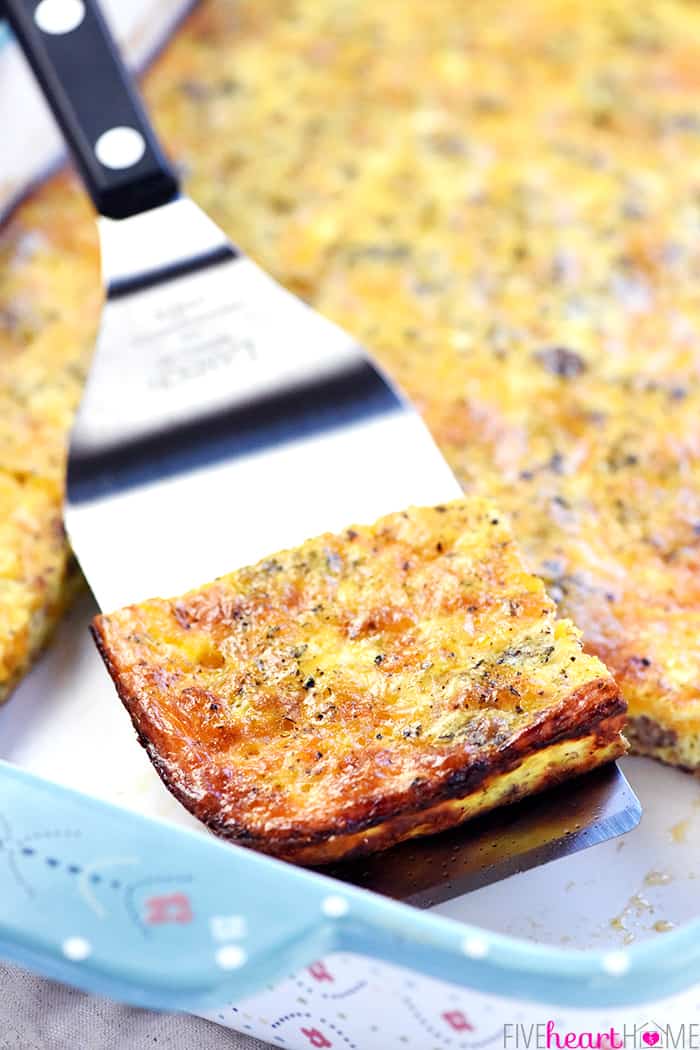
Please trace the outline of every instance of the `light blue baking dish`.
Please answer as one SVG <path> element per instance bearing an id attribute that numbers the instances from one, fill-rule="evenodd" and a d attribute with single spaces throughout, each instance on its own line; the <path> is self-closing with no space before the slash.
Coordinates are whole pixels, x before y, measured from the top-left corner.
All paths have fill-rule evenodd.
<path id="1" fill-rule="evenodd" d="M 65 788 L 0 762 L 0 956 L 82 989 L 148 1007 L 200 1011 L 214 1019 L 287 1047 L 355 1047 L 382 1050 L 409 1043 L 419 1048 L 517 1045 L 517 1026 L 543 1025 L 532 1046 L 556 1046 L 565 1031 L 578 1038 L 634 1024 L 655 1016 L 657 1028 L 700 1020 L 700 920 L 653 941 L 616 951 L 580 951 L 539 945 L 495 934 L 414 908 L 174 826 L 148 819 Z M 8 31 L 0 24 L 0 43 L 8 44 Z"/>
<path id="2" fill-rule="evenodd" d="M 642 1005 L 690 991 L 700 980 L 700 921 L 661 938 L 620 951 L 584 952 L 535 945 L 445 919 L 200 834 L 135 815 L 2 763 L 0 767 L 0 955 L 50 977 L 143 1006 L 197 1010 L 253 995 L 285 975 L 339 952 L 400 966 L 469 991 L 470 1001 L 490 994 L 539 1005 L 542 1016 L 562 1013 L 562 1007 L 586 1008 L 604 1020 L 613 1006 Z M 696 1011 L 698 994 L 677 1000 Z"/>

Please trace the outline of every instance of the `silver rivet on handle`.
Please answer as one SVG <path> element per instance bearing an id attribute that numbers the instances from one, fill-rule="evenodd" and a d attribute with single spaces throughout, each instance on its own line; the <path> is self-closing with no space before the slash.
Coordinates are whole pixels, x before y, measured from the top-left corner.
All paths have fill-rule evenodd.
<path id="1" fill-rule="evenodd" d="M 41 0 L 34 12 L 34 20 L 36 24 L 43 32 L 53 35 L 62 35 L 72 31 L 80 25 L 85 15 L 85 8 L 83 0 Z"/>
<path id="2" fill-rule="evenodd" d="M 143 157 L 146 147 L 144 137 L 135 128 L 127 126 L 118 126 L 105 131 L 98 139 L 95 145 L 95 153 L 101 164 L 112 169 L 126 169 L 137 163 Z"/>

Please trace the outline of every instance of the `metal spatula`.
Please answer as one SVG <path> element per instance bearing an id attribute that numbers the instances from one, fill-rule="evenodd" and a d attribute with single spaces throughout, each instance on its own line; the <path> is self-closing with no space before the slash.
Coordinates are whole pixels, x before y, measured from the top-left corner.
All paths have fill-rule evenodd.
<path id="1" fill-rule="evenodd" d="M 174 594 L 316 534 L 407 506 L 450 500 L 461 489 L 419 417 L 353 339 L 279 286 L 233 246 L 223 232 L 190 200 L 180 194 L 177 177 L 166 160 L 95 3 L 58 0 L 6 0 L 10 20 L 70 146 L 97 209 L 106 300 L 92 371 L 70 442 L 65 520 L 71 542 L 101 607 L 109 610 L 150 596 Z M 639 806 L 619 771 L 564 787 L 509 813 L 507 835 L 500 817 L 450 835 L 451 870 L 443 865 L 444 839 L 429 840 L 346 876 L 390 895 L 419 899 L 440 899 L 630 829 L 639 819 Z M 497 854 L 476 846 L 485 829 L 507 846 Z M 406 873 L 417 850 L 420 854 L 418 883 Z"/>

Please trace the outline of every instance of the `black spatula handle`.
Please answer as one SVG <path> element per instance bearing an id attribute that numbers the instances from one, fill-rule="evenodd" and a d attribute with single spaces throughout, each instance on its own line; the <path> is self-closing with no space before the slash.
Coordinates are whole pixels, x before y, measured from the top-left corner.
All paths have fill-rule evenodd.
<path id="1" fill-rule="evenodd" d="M 132 79 L 122 60 L 96 0 L 3 0 L 3 9 L 71 149 L 80 172 L 98 211 L 108 217 L 123 218 L 169 201 L 178 194 L 177 178 L 159 144 Z"/>

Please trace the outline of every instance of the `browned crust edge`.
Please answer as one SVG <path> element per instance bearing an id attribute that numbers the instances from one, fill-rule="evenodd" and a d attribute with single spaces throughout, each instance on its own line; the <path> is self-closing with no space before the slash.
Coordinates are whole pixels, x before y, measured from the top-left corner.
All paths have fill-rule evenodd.
<path id="1" fill-rule="evenodd" d="M 486 778 L 478 788 L 465 796 L 436 803 L 417 813 L 408 813 L 388 820 L 365 831 L 350 835 L 335 836 L 322 845 L 314 845 L 285 854 L 285 858 L 296 863 L 315 865 L 333 863 L 384 850 L 412 838 L 436 834 L 466 823 L 491 811 L 516 802 L 583 774 L 624 754 L 626 750 L 626 742 L 620 731 L 624 721 L 624 715 L 618 715 L 598 725 L 592 734 L 584 734 L 578 742 L 584 744 L 584 753 L 568 759 L 560 750 L 571 746 L 572 738 L 568 737 L 546 748 L 547 765 L 533 775 L 526 767 L 539 752 L 531 752 L 509 773 L 498 772 Z M 517 783 L 500 784 L 522 771 L 524 775 Z"/>
<path id="2" fill-rule="evenodd" d="M 177 761 L 177 748 L 173 749 L 172 738 L 144 707 L 139 696 L 126 685 L 117 663 L 112 660 L 100 616 L 91 623 L 91 632 L 120 698 L 128 712 L 140 742 L 165 785 L 183 806 L 217 835 L 243 845 L 287 859 L 303 859 L 303 863 L 323 863 L 321 845 L 330 838 L 348 838 L 348 850 L 344 856 L 380 849 L 408 836 L 408 831 L 379 844 L 379 840 L 365 849 L 356 842 L 358 834 L 390 820 L 399 827 L 418 822 L 425 811 L 442 802 L 463 799 L 495 778 L 514 769 L 527 756 L 562 741 L 593 737 L 594 752 L 608 748 L 618 737 L 619 747 L 611 757 L 625 753 L 626 743 L 621 734 L 627 707 L 613 677 L 595 679 L 570 694 L 551 712 L 519 733 L 508 747 L 499 751 L 489 750 L 468 766 L 457 766 L 427 781 L 416 780 L 409 790 L 366 800 L 351 813 L 314 827 L 291 821 L 287 827 L 261 832 L 253 829 L 234 812 L 228 811 L 224 802 L 226 771 L 209 763 L 206 750 L 201 751 L 202 771 L 209 790 L 197 792 Z M 567 775 L 590 768 L 597 763 L 593 761 Z M 558 778 L 555 769 L 548 783 L 555 783 Z M 318 859 L 313 859 L 315 845 L 319 846 Z"/>

